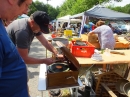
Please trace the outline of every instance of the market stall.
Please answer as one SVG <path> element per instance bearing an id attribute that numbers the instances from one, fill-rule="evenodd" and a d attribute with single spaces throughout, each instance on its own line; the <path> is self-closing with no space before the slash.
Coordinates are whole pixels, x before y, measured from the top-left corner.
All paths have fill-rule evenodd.
<path id="1" fill-rule="evenodd" d="M 130 45 L 129 41 L 126 40 L 125 37 L 121 37 L 115 34 L 116 35 L 113 34 L 115 38 L 116 43 L 114 48 L 117 49 L 129 49 Z M 94 48 L 100 49 L 100 43 L 99 43 L 97 35 L 93 34 L 94 35 L 89 36 L 86 34 L 81 34 L 81 37 L 82 41 L 87 41 L 94 45 L 96 47 Z"/>
<path id="2" fill-rule="evenodd" d="M 130 50 L 113 50 L 119 52 L 121 53 L 118 54 L 119 53 L 115 54 L 110 54 L 110 56 L 108 56 L 105 54 L 101 54 L 103 60 L 99 61 L 96 61 L 91 59 L 91 56 L 87 57 L 76 57 L 77 60 L 81 66 L 82 67 L 87 67 L 88 65 L 91 66 L 89 65 L 93 66 L 93 64 L 98 64 L 103 65 L 103 68 L 107 69 L 106 66 L 107 64 L 112 65 L 116 64 L 115 65 L 123 63 L 130 63 L 129 56 L 130 58 L 129 52 L 130 54 Z M 105 85 L 106 83 L 110 83 L 111 81 L 112 76 L 116 76 L 115 78 L 118 79 L 123 79 L 123 77 L 126 78 L 129 76 L 128 75 L 130 68 L 128 68 L 128 72 L 126 72 L 126 75 L 128 76 L 124 77 L 126 76 L 121 76 L 121 77 L 116 74 L 116 73 L 112 71 L 108 72 L 110 71 L 101 74 L 98 78 L 99 79 L 96 84 L 96 90 L 95 90 L 98 95 L 100 95 L 101 86 L 100 84 L 102 79 L 100 78 L 103 78 L 103 82 L 105 79 L 105 83 L 104 81 Z M 76 52 L 80 51 L 79 50 L 78 48 L 80 48 L 81 51 L 84 51 L 81 53 L 88 53 L 86 52 L 85 51 L 85 49 L 81 49 L 80 46 L 77 45 L 73 47 L 77 47 L 75 51 Z M 117 83 L 118 80 L 114 81 L 114 79 L 113 80 L 112 79 L 113 83 Z M 108 97 L 107 93 L 106 96 L 103 97 Z M 86 48 L 89 46 L 87 45 L 85 48 Z M 73 53 L 71 54 L 74 54 L 71 50 L 69 50 Z M 122 53 L 123 52 L 123 55 L 119 54 Z M 108 77 L 110 80 L 107 80 Z M 90 51 L 87 52 L 89 53 Z M 99 97 L 101 96 L 96 96 Z"/>
<path id="3" fill-rule="evenodd" d="M 59 25 L 58 24 L 62 25 L 61 26 L 61 28 L 66 21 L 68 23 L 67 26 L 68 27 L 70 23 L 74 23 L 81 22 L 81 19 L 72 19 L 70 20 L 71 15 L 65 15 L 67 16 L 60 17 L 56 19 L 56 31 L 58 29 Z"/>
<path id="4" fill-rule="evenodd" d="M 81 34 L 83 28 L 86 20 L 90 18 L 89 17 L 97 18 L 98 19 L 113 20 L 130 20 L 130 14 L 126 14 L 126 13 L 119 12 L 112 10 L 100 5 L 97 5 L 88 10 L 84 12 L 71 16 L 70 18 L 78 18 L 78 17 L 82 18 L 82 23 L 80 33 Z"/>

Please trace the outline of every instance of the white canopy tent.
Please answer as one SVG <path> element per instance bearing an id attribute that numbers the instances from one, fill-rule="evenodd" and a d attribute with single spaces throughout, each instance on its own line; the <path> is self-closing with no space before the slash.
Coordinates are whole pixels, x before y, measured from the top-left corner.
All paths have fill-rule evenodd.
<path id="1" fill-rule="evenodd" d="M 59 18 L 57 18 L 56 23 L 56 30 L 57 30 L 59 22 L 62 24 L 65 22 L 68 22 L 68 27 L 70 23 L 75 23 L 83 21 L 80 19 L 70 19 L 71 15 L 67 15 Z"/>
<path id="2" fill-rule="evenodd" d="M 70 19 L 77 19 L 82 18 L 82 16 L 86 13 L 84 12 L 70 16 Z"/>
<path id="3" fill-rule="evenodd" d="M 71 15 L 67 15 L 59 18 L 57 18 L 57 21 L 61 21 L 60 22 L 64 21 L 68 21 Z"/>
<path id="4" fill-rule="evenodd" d="M 79 36 L 80 38 L 80 35 L 83 29 L 83 27 L 85 23 L 86 19 L 90 18 L 84 14 L 86 13 L 84 12 L 77 14 L 71 16 L 70 19 L 80 19 L 78 18 L 82 19 L 81 24 L 81 28 L 79 34 L 80 32 Z"/>

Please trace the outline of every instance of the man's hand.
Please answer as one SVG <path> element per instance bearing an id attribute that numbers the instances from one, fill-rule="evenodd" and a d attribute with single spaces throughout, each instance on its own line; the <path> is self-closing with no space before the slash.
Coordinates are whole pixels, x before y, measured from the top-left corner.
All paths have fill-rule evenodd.
<path id="1" fill-rule="evenodd" d="M 53 54 L 52 57 L 56 62 L 63 62 L 65 58 L 64 57 L 62 54 L 55 54 L 57 55 Z"/>
<path id="2" fill-rule="evenodd" d="M 63 55 L 61 54 L 57 54 L 56 59 L 59 61 L 64 61 L 65 59 Z"/>
<path id="3" fill-rule="evenodd" d="M 57 54 L 56 57 L 58 58 L 62 58 L 65 57 L 61 54 Z"/>
<path id="4" fill-rule="evenodd" d="M 55 63 L 56 60 L 53 58 L 46 58 L 44 63 L 48 65 L 53 64 L 51 63 Z"/>

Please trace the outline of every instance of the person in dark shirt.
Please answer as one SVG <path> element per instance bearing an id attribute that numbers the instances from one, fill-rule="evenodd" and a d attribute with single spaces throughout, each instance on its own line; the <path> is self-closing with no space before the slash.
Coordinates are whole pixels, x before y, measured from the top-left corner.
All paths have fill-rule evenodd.
<path id="1" fill-rule="evenodd" d="M 15 46 L 11 40 L 10 39 L 6 31 L 5 26 L 3 22 L 3 20 L 7 22 L 8 23 L 13 20 L 19 15 L 26 13 L 27 13 L 29 5 L 32 3 L 32 0 L 0 0 L 0 97 L 29 97 L 28 93 L 27 84 L 27 69 L 25 64 L 23 60 L 19 54 Z"/>
<path id="2" fill-rule="evenodd" d="M 44 63 L 49 65 L 55 62 L 52 58 L 47 58 L 39 59 L 41 58 L 36 58 L 29 56 L 29 52 L 31 44 L 34 38 L 36 38 L 40 41 L 42 45 L 48 49 L 50 51 L 56 55 L 58 54 L 57 50 L 53 47 L 51 43 L 50 44 L 44 36 L 43 33 L 46 34 L 50 33 L 49 32 L 49 17 L 47 13 L 43 11 L 38 11 L 34 12 L 29 18 L 26 18 L 18 19 L 9 24 L 6 29 L 9 35 L 9 36 L 17 48 L 19 53 L 24 60 L 26 64 L 40 64 Z"/>

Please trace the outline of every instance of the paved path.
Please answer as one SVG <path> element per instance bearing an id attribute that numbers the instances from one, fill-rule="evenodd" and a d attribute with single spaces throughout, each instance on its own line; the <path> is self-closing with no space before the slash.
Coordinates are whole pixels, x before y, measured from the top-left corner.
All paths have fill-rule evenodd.
<path id="1" fill-rule="evenodd" d="M 40 91 L 38 91 L 38 82 L 39 70 L 40 64 L 36 64 L 34 65 L 28 65 L 29 83 L 28 81 L 29 89 L 30 92 L 29 92 L 31 96 L 32 97 L 42 97 L 42 95 Z M 37 58 L 46 58 L 46 54 L 46 50 L 44 46 L 42 46 L 40 42 L 35 38 L 32 43 L 29 55 L 34 57 Z M 44 91 L 43 93 L 43 97 L 49 97 L 48 92 L 49 91 Z M 48 56 L 47 57 L 51 57 L 52 53 L 49 53 L 49 51 L 47 51 L 48 52 Z M 67 95 L 66 92 L 67 91 L 69 90 L 67 89 L 66 88 L 65 93 Z M 46 39 L 48 36 L 49 35 L 45 35 Z M 70 96 L 64 96 L 66 97 L 70 97 Z M 63 93 L 64 95 L 64 92 Z"/>
<path id="2" fill-rule="evenodd" d="M 28 81 L 29 89 L 31 97 L 42 97 L 40 90 L 39 92 L 38 89 L 38 83 L 39 69 L 39 65 L 41 64 L 37 64 L 33 65 L 28 65 L 29 77 L 29 83 Z M 32 44 L 31 47 L 29 55 L 34 57 L 37 58 L 46 58 L 46 50 L 37 39 L 34 39 Z M 44 96 L 43 97 L 50 97 L 46 94 L 48 94 L 48 92 L 44 92 Z M 52 54 L 47 55 L 49 56 Z"/>

